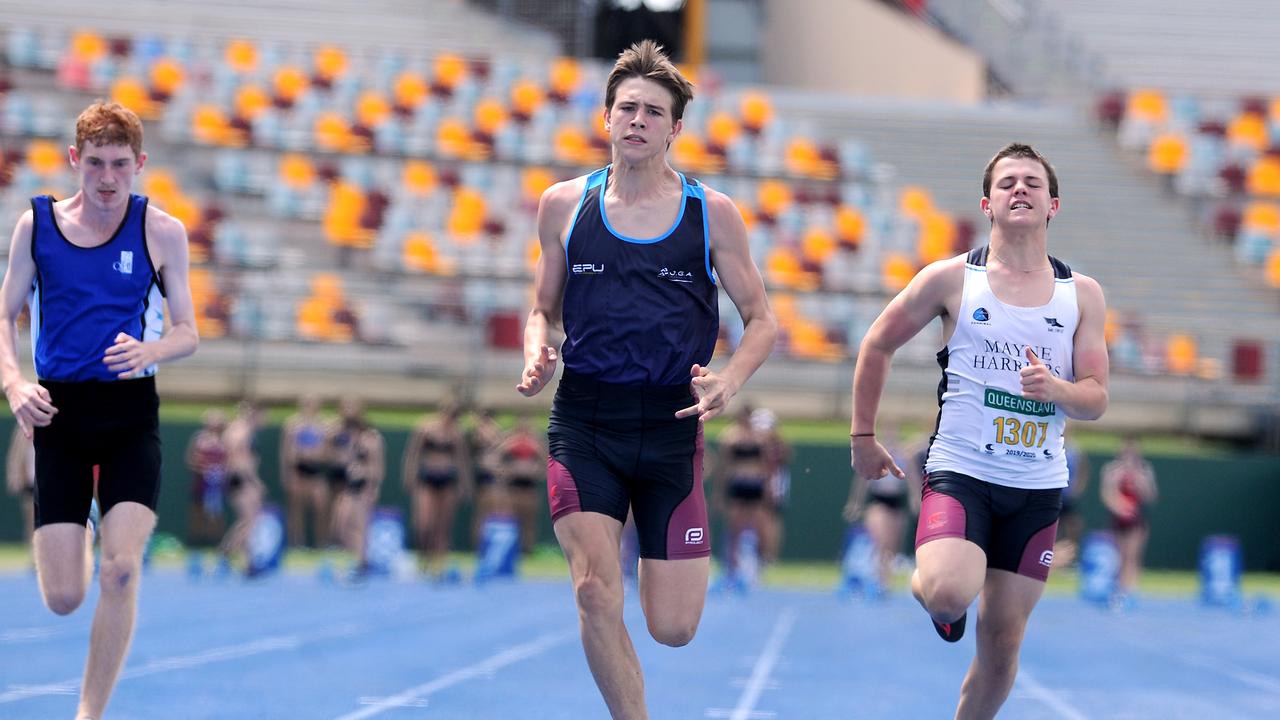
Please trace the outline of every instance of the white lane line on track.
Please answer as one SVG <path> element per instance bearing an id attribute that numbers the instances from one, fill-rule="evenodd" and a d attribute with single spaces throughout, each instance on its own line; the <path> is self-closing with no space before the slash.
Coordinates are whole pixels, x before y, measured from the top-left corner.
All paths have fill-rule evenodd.
<path id="1" fill-rule="evenodd" d="M 1046 704 L 1061 717 L 1067 720 L 1088 720 L 1087 716 L 1068 703 L 1063 697 L 1044 686 L 1023 666 L 1019 668 L 1016 680 L 1016 685 L 1020 685 L 1029 696 Z"/>
<path id="2" fill-rule="evenodd" d="M 1280 692 L 1280 680 L 1239 666 L 1233 663 L 1220 659 L 1204 655 L 1189 653 L 1179 654 L 1179 659 L 1184 663 L 1197 667 L 1211 670 L 1256 688 L 1273 693 Z"/>
<path id="3" fill-rule="evenodd" d="M 770 676 L 780 656 L 782 648 L 795 623 L 797 613 L 793 607 L 788 607 L 780 614 L 762 651 L 755 664 L 751 675 L 746 682 L 744 689 L 735 708 L 730 713 L 720 709 L 709 708 L 706 712 L 706 717 L 726 717 L 732 720 L 750 720 L 773 717 L 774 713 L 755 711 L 755 707 L 762 693 L 771 683 Z"/>
<path id="4" fill-rule="evenodd" d="M 455 670 L 423 684 L 412 687 L 360 710 L 341 716 L 336 720 L 360 720 L 380 714 L 392 708 L 404 707 L 409 703 L 423 700 L 432 694 L 472 679 L 487 676 L 508 665 L 537 655 L 577 637 L 579 633 L 576 628 L 571 631 L 543 635 L 529 642 L 510 648 L 471 665 Z"/>

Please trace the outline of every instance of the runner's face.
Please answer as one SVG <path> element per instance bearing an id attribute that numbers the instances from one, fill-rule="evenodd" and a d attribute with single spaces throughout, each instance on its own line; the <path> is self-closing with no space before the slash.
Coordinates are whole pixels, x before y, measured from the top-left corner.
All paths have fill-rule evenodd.
<path id="1" fill-rule="evenodd" d="M 615 156 L 634 161 L 665 154 L 671 142 L 682 129 L 682 121 L 672 121 L 673 96 L 665 87 L 654 81 L 638 77 L 631 77 L 621 82 L 617 87 L 613 106 L 605 111 L 606 129 L 609 133 Z"/>
<path id="2" fill-rule="evenodd" d="M 78 150 L 74 147 L 70 148 L 69 153 L 72 166 L 80 177 L 80 189 L 89 206 L 103 212 L 117 211 L 126 206 L 135 178 L 142 170 L 147 155 L 135 156 L 130 145 L 98 145 L 92 142 L 86 142 L 83 148 Z"/>
<path id="3" fill-rule="evenodd" d="M 1049 197 L 1047 174 L 1043 165 L 1036 160 L 1029 158 L 1002 158 L 993 168 L 990 196 L 983 199 L 983 209 L 996 225 L 1013 228 L 1044 227 L 1057 211 L 1059 206 L 1059 199 Z"/>

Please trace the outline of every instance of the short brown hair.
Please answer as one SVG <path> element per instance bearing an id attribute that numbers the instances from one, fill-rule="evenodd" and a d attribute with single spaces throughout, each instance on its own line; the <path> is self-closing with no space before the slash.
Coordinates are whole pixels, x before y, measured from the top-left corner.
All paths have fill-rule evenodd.
<path id="1" fill-rule="evenodd" d="M 1051 198 L 1059 198 L 1059 192 L 1058 181 L 1053 167 L 1045 157 L 1031 146 L 1023 143 L 1014 142 L 1007 145 L 1002 149 L 990 160 L 985 169 L 983 177 L 983 197 L 990 197 L 990 190 L 992 182 L 992 177 L 995 165 L 1002 159 L 1008 158 L 1029 159 L 1039 162 L 1045 169 L 1047 176 L 1049 194 Z"/>
<path id="2" fill-rule="evenodd" d="M 78 151 L 82 151 L 86 142 L 91 142 L 97 145 L 129 145 L 136 156 L 140 156 L 142 151 L 143 130 L 141 121 L 135 112 L 117 103 L 98 100 L 84 110 L 77 119 L 75 145 Z"/>
<path id="3" fill-rule="evenodd" d="M 663 47 L 652 40 L 647 39 L 634 44 L 621 53 L 607 79 L 606 92 L 606 109 L 611 109 L 615 99 L 618 86 L 626 79 L 638 77 L 654 81 L 666 88 L 673 96 L 672 117 L 673 122 L 682 118 L 685 107 L 694 95 L 693 86 L 680 72 L 665 53 Z"/>

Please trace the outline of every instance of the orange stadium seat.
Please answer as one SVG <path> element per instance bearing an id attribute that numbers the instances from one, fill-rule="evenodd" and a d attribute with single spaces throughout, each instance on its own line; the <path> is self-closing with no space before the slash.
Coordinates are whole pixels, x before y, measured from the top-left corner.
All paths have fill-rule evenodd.
<path id="1" fill-rule="evenodd" d="M 451 158 L 460 158 L 466 156 L 471 151 L 472 139 L 471 131 L 465 123 L 455 118 L 449 118 L 442 121 L 437 128 L 437 150 L 439 154 Z"/>
<path id="2" fill-rule="evenodd" d="M 145 120 L 154 118 L 158 116 L 158 109 L 145 85 L 136 78 L 125 76 L 117 79 L 112 85 L 110 91 L 110 96 L 112 100 L 132 110 Z"/>
<path id="3" fill-rule="evenodd" d="M 723 167 L 723 163 L 719 156 L 714 155 L 708 152 L 701 139 L 691 132 L 686 131 L 677 136 L 671 148 L 672 156 L 676 166 L 684 170 L 697 173 L 718 173 Z"/>
<path id="4" fill-rule="evenodd" d="M 429 88 L 425 80 L 419 75 L 411 71 L 404 71 L 396 78 L 393 88 L 393 94 L 397 106 L 407 110 L 413 110 L 420 106 L 428 96 Z"/>
<path id="5" fill-rule="evenodd" d="M 591 147 L 589 139 L 579 126 L 571 124 L 564 124 L 556 131 L 554 139 L 554 147 L 555 157 L 562 163 L 574 165 L 586 165 L 591 154 Z"/>
<path id="6" fill-rule="evenodd" d="M 296 102 L 298 98 L 309 86 L 309 81 L 306 75 L 299 69 L 293 66 L 282 66 L 276 70 L 273 76 L 273 86 L 276 97 L 288 105 Z"/>
<path id="7" fill-rule="evenodd" d="M 846 246 L 855 248 L 860 245 L 865 231 L 866 222 L 864 216 L 858 209 L 848 206 L 842 205 L 836 211 L 834 218 L 836 234 L 840 242 Z"/>
<path id="8" fill-rule="evenodd" d="M 308 188 L 315 182 L 317 175 L 314 167 L 311 161 L 307 156 L 299 154 L 289 154 L 281 157 L 277 170 L 278 177 L 285 186 L 291 189 L 300 191 Z"/>
<path id="9" fill-rule="evenodd" d="M 556 58 L 549 69 L 549 84 L 552 94 L 560 98 L 567 98 L 576 90 L 581 81 L 582 76 L 581 67 L 576 59 L 566 57 Z"/>
<path id="10" fill-rule="evenodd" d="M 192 114 L 192 136 L 198 143 L 224 146 L 233 144 L 234 133 L 231 128 L 229 120 L 220 109 L 212 105 L 201 105 L 196 107 Z"/>
<path id="11" fill-rule="evenodd" d="M 836 167 L 823 157 L 821 149 L 815 141 L 809 138 L 797 137 L 788 142 L 784 155 L 785 165 L 792 174 L 819 179 L 834 179 L 838 174 Z"/>
<path id="12" fill-rule="evenodd" d="M 1155 137 L 1148 148 L 1147 163 L 1149 169 L 1158 174 L 1169 175 L 1178 173 L 1185 167 L 1189 157 L 1188 141 L 1179 133 L 1164 133 Z"/>
<path id="13" fill-rule="evenodd" d="M 525 203 L 535 206 L 540 200 L 542 194 L 556 182 L 556 177 L 550 170 L 542 167 L 529 167 L 523 171 L 521 181 L 522 197 Z"/>
<path id="14" fill-rule="evenodd" d="M 1260 114 L 1247 112 L 1239 115 L 1232 119 L 1227 128 L 1227 141 L 1233 145 L 1247 148 L 1255 152 L 1262 152 L 1269 145 L 1268 131 L 1266 119 Z"/>
<path id="15" fill-rule="evenodd" d="M 314 137 L 317 148 L 331 152 L 362 152 L 369 150 L 369 144 L 367 140 L 352 133 L 350 126 L 345 118 L 335 112 L 326 112 L 318 115 L 314 123 L 313 129 Z"/>
<path id="16" fill-rule="evenodd" d="M 953 254 L 955 231 L 955 224 L 947 214 L 936 211 L 926 213 L 920 224 L 917 246 L 917 256 L 921 264 L 927 264 L 948 258 Z"/>
<path id="17" fill-rule="evenodd" d="M 424 232 L 414 232 L 407 235 L 404 241 L 403 254 L 403 262 L 407 268 L 419 272 L 438 275 L 443 274 L 450 274 L 448 265 L 437 249 L 431 236 Z"/>
<path id="18" fill-rule="evenodd" d="M 1184 375 L 1191 374 L 1197 371 L 1199 363 L 1197 343 L 1191 336 L 1184 334 L 1174 334 L 1167 337 L 1165 358 L 1168 371 L 1173 374 Z"/>
<path id="19" fill-rule="evenodd" d="M 741 125 L 730 114 L 723 112 L 715 112 L 707 122 L 707 136 L 710 144 L 720 148 L 726 148 L 738 138 L 742 131 Z"/>
<path id="20" fill-rule="evenodd" d="M 757 206 L 760 212 L 768 217 L 775 218 L 788 209 L 792 204 L 794 199 L 790 187 L 785 183 L 775 180 L 764 180 L 757 186 Z"/>
<path id="21" fill-rule="evenodd" d="M 1168 104 L 1164 95 L 1157 90 L 1137 90 L 1130 93 L 1127 105 L 1126 114 L 1131 118 L 1155 124 L 1164 122 L 1168 113 Z"/>
<path id="22" fill-rule="evenodd" d="M 434 168 L 427 162 L 419 160 L 410 160 L 404 164 L 402 172 L 402 184 L 413 196 L 424 197 L 432 193 L 437 186 L 439 181 Z"/>
<path id="23" fill-rule="evenodd" d="M 541 248 L 540 239 L 535 236 L 529 242 L 526 247 L 526 259 L 527 267 L 531 272 L 535 270 L 541 257 Z"/>
<path id="24" fill-rule="evenodd" d="M 459 56 L 448 54 L 436 56 L 433 66 L 433 79 L 435 87 L 446 92 L 451 93 L 466 78 L 468 71 L 467 62 Z"/>
<path id="25" fill-rule="evenodd" d="M 744 225 L 749 232 L 755 227 L 757 220 L 754 210 L 742 200 L 735 199 L 733 202 L 737 208 L 743 220 Z"/>
<path id="26" fill-rule="evenodd" d="M 86 63 L 90 63 L 105 57 L 109 50 L 109 45 L 105 38 L 95 33 L 87 31 L 76 32 L 72 38 L 68 48 L 69 52 L 73 57 Z"/>
<path id="27" fill-rule="evenodd" d="M 765 274 L 770 283 L 785 288 L 799 290 L 815 290 L 819 284 L 819 277 L 814 273 L 806 271 L 800 257 L 790 248 L 780 246 L 772 248 L 768 253 L 765 263 Z"/>
<path id="28" fill-rule="evenodd" d="M 757 134 L 771 121 L 773 114 L 772 104 L 767 96 L 759 92 L 748 92 L 743 95 L 740 102 L 740 114 L 743 126 L 748 130 Z"/>
<path id="29" fill-rule="evenodd" d="M 477 103 L 474 113 L 474 125 L 480 133 L 491 138 L 497 135 L 510 119 L 507 110 L 502 103 L 490 97 Z"/>
<path id="30" fill-rule="evenodd" d="M 356 105 L 356 116 L 359 123 L 368 128 L 375 128 L 391 115 L 391 105 L 382 94 L 374 91 L 365 91 L 358 99 Z"/>
<path id="31" fill-rule="evenodd" d="M 174 59 L 168 58 L 162 58 L 153 64 L 150 73 L 150 81 L 152 89 L 166 98 L 176 93 L 182 86 L 185 80 L 185 72 L 182 65 Z"/>
<path id="32" fill-rule="evenodd" d="M 907 256 L 900 253 L 888 253 L 882 264 L 882 283 L 885 288 L 893 292 L 897 292 L 905 288 L 917 272 L 916 267 Z"/>
<path id="33" fill-rule="evenodd" d="M 899 209 L 902 214 L 920 222 L 933 209 L 933 201 L 928 191 L 918 186 L 906 186 L 901 189 L 899 197 Z"/>
<path id="34" fill-rule="evenodd" d="M 1267 155 L 1260 158 L 1249 167 L 1246 178 L 1246 186 L 1249 193 L 1257 197 L 1280 198 L 1280 157 Z"/>
<path id="35" fill-rule="evenodd" d="M 240 74 L 248 74 L 257 69 L 259 58 L 257 47 L 250 41 L 241 39 L 229 42 L 224 51 L 224 63 L 234 71 Z"/>
<path id="36" fill-rule="evenodd" d="M 348 59 L 343 49 L 329 45 L 318 49 L 313 58 L 313 66 L 317 77 L 327 81 L 333 81 L 343 76 L 348 69 Z"/>
<path id="37" fill-rule="evenodd" d="M 247 84 L 237 89 L 234 102 L 236 116 L 245 120 L 254 120 L 272 105 L 271 96 L 260 86 L 255 84 Z"/>
<path id="38" fill-rule="evenodd" d="M 1244 229 L 1271 235 L 1277 235 L 1280 231 L 1280 205 L 1267 202 L 1251 202 L 1246 206 L 1243 217 L 1242 225 Z"/>
<path id="39" fill-rule="evenodd" d="M 512 110 L 518 117 L 529 118 L 541 108 L 545 101 L 545 96 L 541 87 L 535 83 L 527 80 L 522 80 L 515 83 L 510 92 L 510 101 Z"/>
<path id="40" fill-rule="evenodd" d="M 323 222 L 325 236 L 331 244 L 345 247 L 366 248 L 371 246 L 374 238 L 373 231 L 360 227 L 360 220 L 367 205 L 367 200 L 359 188 L 347 182 L 336 182 L 331 189 L 329 201 Z"/>
<path id="41" fill-rule="evenodd" d="M 46 179 L 63 172 L 67 166 L 67 158 L 62 147 L 55 142 L 43 140 L 34 140 L 27 146 L 26 161 L 29 167 L 40 177 Z"/>
<path id="42" fill-rule="evenodd" d="M 837 248 L 837 240 L 828 228 L 817 226 L 812 226 L 804 232 L 801 244 L 803 256 L 806 261 L 819 265 L 825 263 L 835 252 Z"/>
<path id="43" fill-rule="evenodd" d="M 480 192 L 469 188 L 459 188 L 454 196 L 454 202 L 447 223 L 448 232 L 456 242 L 467 244 L 473 241 L 484 227 L 487 209 L 484 197 Z"/>
<path id="44" fill-rule="evenodd" d="M 1268 284 L 1273 288 L 1280 289 L 1280 250 L 1273 250 L 1269 255 L 1265 264 L 1265 274 Z"/>

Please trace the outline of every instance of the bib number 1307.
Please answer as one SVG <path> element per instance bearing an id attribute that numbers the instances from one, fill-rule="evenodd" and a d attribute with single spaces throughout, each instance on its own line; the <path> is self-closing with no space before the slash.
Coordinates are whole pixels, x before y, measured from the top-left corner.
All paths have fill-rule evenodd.
<path id="1" fill-rule="evenodd" d="M 996 442 L 1006 445 L 1028 447 L 1042 447 L 1046 441 L 1049 422 L 1024 421 L 1013 417 L 997 417 L 992 420 L 996 431 Z"/>

